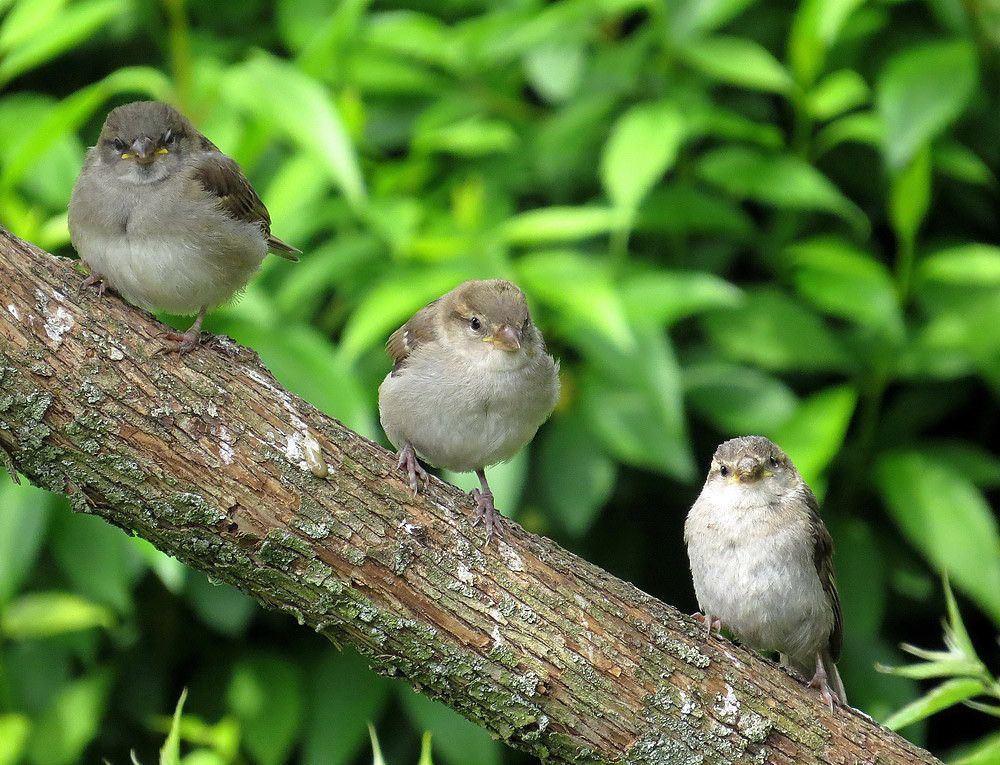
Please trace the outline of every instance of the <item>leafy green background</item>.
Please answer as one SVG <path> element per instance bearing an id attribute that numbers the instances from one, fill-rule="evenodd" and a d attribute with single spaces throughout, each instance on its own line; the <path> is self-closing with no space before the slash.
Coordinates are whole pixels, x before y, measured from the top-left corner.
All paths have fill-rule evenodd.
<path id="1" fill-rule="evenodd" d="M 44 247 L 70 256 L 65 208 L 85 151 L 112 105 L 145 97 L 172 101 L 245 169 L 273 213 L 274 232 L 306 253 L 298 266 L 271 258 L 238 303 L 209 315 L 206 328 L 254 346 L 283 383 L 366 436 L 379 437 L 375 391 L 388 366 L 383 340 L 417 308 L 464 278 L 506 276 L 525 288 L 551 349 L 562 359 L 563 398 L 529 450 L 490 473 L 501 505 L 520 521 L 686 611 L 695 608 L 680 534 L 712 449 L 724 438 L 754 431 L 780 442 L 821 497 L 834 539 L 846 628 L 843 674 L 852 703 L 882 720 L 920 696 L 918 679 L 875 673 L 874 662 L 899 663 L 898 642 L 937 645 L 944 605 L 939 576 L 948 571 L 972 639 L 988 666 L 1000 666 L 1000 545 L 995 510 L 1000 464 L 989 448 L 1000 425 L 1000 251 L 997 247 L 1000 10 L 990 0 L 670 0 L 384 0 L 227 0 L 186 6 L 182 0 L 0 0 L 0 223 Z M 366 721 L 374 721 L 388 763 L 416 762 L 424 730 L 432 730 L 435 761 L 462 765 L 527 762 L 438 705 L 369 672 L 362 661 L 98 520 L 71 514 L 62 500 L 1 478 L 0 487 L 0 765 L 112 761 L 154 761 L 182 686 L 190 689 L 181 728 L 186 763 L 370 763 Z M 973 753 L 991 727 L 988 714 L 956 706 L 902 731 L 945 757 Z"/>

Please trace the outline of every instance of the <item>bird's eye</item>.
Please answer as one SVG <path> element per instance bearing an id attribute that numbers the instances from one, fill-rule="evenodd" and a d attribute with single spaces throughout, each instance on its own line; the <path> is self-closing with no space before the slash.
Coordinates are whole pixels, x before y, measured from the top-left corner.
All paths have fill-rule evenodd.
<path id="1" fill-rule="evenodd" d="M 779 463 L 777 459 L 772 455 L 769 459 L 769 463 L 771 467 L 777 467 Z"/>
<path id="2" fill-rule="evenodd" d="M 471 320 L 470 323 L 471 328 L 475 331 L 481 330 L 481 322 L 479 318 L 474 316 Z"/>
<path id="3" fill-rule="evenodd" d="M 729 472 L 728 468 L 724 465 L 722 465 L 719 469 L 720 476 L 724 477 L 728 477 Z"/>
<path id="4" fill-rule="evenodd" d="M 176 137 L 172 130 L 168 129 L 164 135 L 163 140 L 163 145 L 170 145 L 174 143 Z"/>
<path id="5" fill-rule="evenodd" d="M 121 152 L 126 148 L 124 142 L 117 138 L 113 140 L 113 145 L 116 151 Z"/>

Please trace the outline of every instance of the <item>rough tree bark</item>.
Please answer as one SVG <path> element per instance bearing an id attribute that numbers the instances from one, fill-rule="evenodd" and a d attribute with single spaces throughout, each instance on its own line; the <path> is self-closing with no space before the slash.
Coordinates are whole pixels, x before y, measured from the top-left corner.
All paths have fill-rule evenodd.
<path id="1" fill-rule="evenodd" d="M 220 337 L 181 359 L 153 354 L 162 325 L 114 296 L 77 295 L 81 275 L 72 262 L 38 250 L 0 229 L 0 454 L 36 485 L 68 495 L 75 509 L 101 516 L 217 579 L 231 583 L 269 607 L 286 611 L 335 642 L 353 644 L 380 674 L 399 677 L 478 723 L 511 745 L 557 763 L 859 763 L 928 763 L 935 759 L 853 709 L 829 713 L 817 694 L 769 662 L 721 638 L 706 639 L 699 623 L 552 543 L 510 524 L 506 540 L 483 551 L 481 531 L 471 526 L 472 502 L 458 490 L 437 480 L 414 501 L 391 455 L 282 388 L 252 352 Z"/>

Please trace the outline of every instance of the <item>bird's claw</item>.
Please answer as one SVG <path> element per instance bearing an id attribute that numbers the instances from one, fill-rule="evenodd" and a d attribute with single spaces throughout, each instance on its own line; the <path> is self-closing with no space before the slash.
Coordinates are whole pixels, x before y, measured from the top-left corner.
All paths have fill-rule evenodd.
<path id="1" fill-rule="evenodd" d="M 414 499 L 418 495 L 420 482 L 427 486 L 429 479 L 429 475 L 420 464 L 411 443 L 407 442 L 400 451 L 398 457 L 398 468 L 405 470 L 408 478 L 408 484 L 411 489 Z"/>
<path id="2" fill-rule="evenodd" d="M 78 294 L 88 287 L 94 287 L 98 297 L 101 299 L 109 288 L 106 279 L 101 275 L 91 271 L 80 284 L 77 292 Z"/>
<path id="3" fill-rule="evenodd" d="M 693 615 L 693 617 L 702 620 L 706 627 L 706 631 L 705 635 L 706 639 L 710 638 L 713 632 L 716 634 L 721 634 L 721 622 L 719 618 L 707 613 L 705 614 L 697 613 Z"/>
<path id="4" fill-rule="evenodd" d="M 185 332 L 168 332 L 161 335 L 163 339 L 164 345 L 153 351 L 153 355 L 175 352 L 181 355 L 188 353 L 198 347 L 201 341 L 201 334 L 200 330 L 193 327 Z"/>
<path id="5" fill-rule="evenodd" d="M 473 526 L 477 526 L 482 522 L 486 531 L 486 539 L 484 547 L 488 547 L 494 533 L 502 540 L 506 535 L 499 514 L 494 505 L 494 499 L 491 491 L 482 491 L 478 489 L 473 489 L 470 494 L 476 503 L 478 512 Z"/>
<path id="6" fill-rule="evenodd" d="M 821 661 L 817 661 L 816 671 L 811 679 L 807 683 L 807 687 L 818 687 L 821 698 L 825 701 L 831 713 L 835 712 L 835 702 L 839 700 L 830 688 L 826 671 Z"/>

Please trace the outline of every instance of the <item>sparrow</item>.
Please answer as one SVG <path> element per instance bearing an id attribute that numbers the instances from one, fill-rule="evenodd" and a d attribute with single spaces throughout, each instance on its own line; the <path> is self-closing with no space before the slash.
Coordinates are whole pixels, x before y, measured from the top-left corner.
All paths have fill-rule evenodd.
<path id="1" fill-rule="evenodd" d="M 68 221 L 71 241 L 89 272 L 82 286 L 95 286 L 101 296 L 109 287 L 142 308 L 198 317 L 185 333 L 167 333 L 164 350 L 186 353 L 199 345 L 201 323 L 207 310 L 229 302 L 252 278 L 269 250 L 293 262 L 300 251 L 270 234 L 270 215 L 236 162 L 224 154 L 172 106 L 148 100 L 117 107 L 108 114 L 96 145 L 89 149 L 71 196 Z"/>
<path id="2" fill-rule="evenodd" d="M 842 647 L 843 624 L 832 559 L 832 538 L 820 517 L 817 500 L 787 455 L 766 437 L 746 436 L 725 441 L 715 452 L 704 487 L 687 515 L 684 533 L 697 600 L 710 634 L 724 626 L 744 644 L 762 651 L 779 653 L 782 663 L 810 679 L 832 711 L 835 701 L 846 705 L 846 694 L 836 666 Z"/>
<path id="3" fill-rule="evenodd" d="M 398 452 L 398 466 L 405 471 L 415 497 L 419 490 L 418 479 L 426 484 L 427 474 L 418 462 L 418 457 L 431 465 L 459 472 L 475 471 L 482 487 L 471 492 L 478 510 L 474 526 L 484 522 L 487 546 L 493 534 L 503 537 L 503 530 L 484 468 L 507 460 L 529 442 L 554 409 L 560 390 L 557 362 L 547 352 L 542 335 L 532 322 L 525 296 L 517 286 L 504 279 L 466 281 L 424 307 L 388 338 L 387 351 L 394 365 L 379 387 L 380 422 L 386 434 Z"/>

